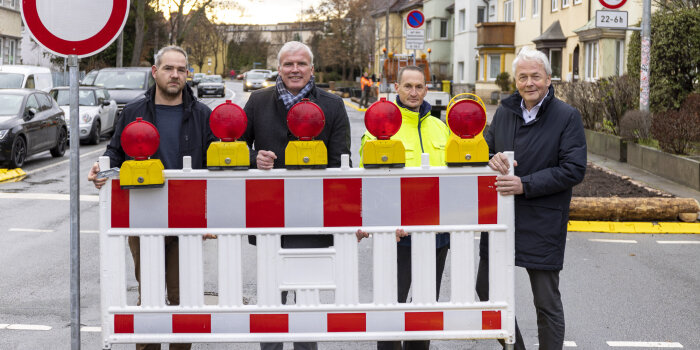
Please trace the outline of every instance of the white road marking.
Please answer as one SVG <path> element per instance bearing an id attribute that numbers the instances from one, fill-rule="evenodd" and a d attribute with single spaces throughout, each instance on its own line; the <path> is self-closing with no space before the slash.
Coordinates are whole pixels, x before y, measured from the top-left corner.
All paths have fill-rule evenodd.
<path id="1" fill-rule="evenodd" d="M 10 325 L 8 324 L 0 324 L 0 329 L 4 329 L 8 326 Z"/>
<path id="2" fill-rule="evenodd" d="M 0 199 L 15 199 L 38 200 L 57 200 L 70 201 L 70 194 L 35 193 L 4 193 L 0 192 Z M 99 195 L 81 195 L 79 200 L 86 202 L 99 202 Z"/>
<path id="3" fill-rule="evenodd" d="M 47 331 L 52 329 L 52 327 L 44 325 L 19 324 L 11 324 L 6 327 L 6 329 L 13 330 L 24 330 L 43 331 Z"/>
<path id="4" fill-rule="evenodd" d="M 101 332 L 101 327 L 89 327 L 85 326 L 87 327 L 81 327 L 81 332 Z"/>
<path id="5" fill-rule="evenodd" d="M 632 244 L 639 243 L 635 240 L 626 240 L 606 239 L 589 239 L 589 241 L 594 242 L 614 243 L 634 243 Z"/>
<path id="6" fill-rule="evenodd" d="M 660 240 L 656 242 L 660 244 L 700 244 L 700 241 L 687 241 L 689 240 L 683 241 L 676 241 L 664 240 Z"/>
<path id="7" fill-rule="evenodd" d="M 577 347 L 577 344 L 573 341 L 564 341 L 564 347 Z"/>
<path id="8" fill-rule="evenodd" d="M 79 232 L 84 233 L 91 233 L 89 234 L 99 233 L 99 230 L 82 230 Z"/>
<path id="9" fill-rule="evenodd" d="M 26 172 L 27 176 L 56 166 L 68 163 L 71 159 L 68 159 L 52 164 L 36 169 Z M 94 150 L 80 155 L 80 158 L 83 158 L 87 156 L 92 155 L 96 153 L 103 153 L 105 149 L 97 149 L 99 150 Z"/>
<path id="10" fill-rule="evenodd" d="M 12 232 L 30 232 L 47 233 L 54 232 L 54 230 L 37 229 L 25 228 L 10 228 L 9 231 Z"/>
<path id="11" fill-rule="evenodd" d="M 607 341 L 608 346 L 613 347 L 627 347 L 650 348 L 683 348 L 682 344 L 675 342 L 644 342 L 622 341 Z"/>

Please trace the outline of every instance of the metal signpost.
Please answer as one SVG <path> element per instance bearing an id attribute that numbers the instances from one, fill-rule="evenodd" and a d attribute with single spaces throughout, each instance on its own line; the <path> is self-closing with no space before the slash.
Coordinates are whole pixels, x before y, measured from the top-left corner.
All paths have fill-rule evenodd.
<path id="1" fill-rule="evenodd" d="M 70 128 L 70 224 L 71 324 L 71 349 L 80 349 L 80 258 L 79 213 L 80 209 L 79 198 L 79 115 L 78 58 L 91 56 L 105 49 L 119 36 L 126 22 L 129 9 L 129 0 L 64 0 L 58 1 L 36 0 L 22 0 L 21 5 L 22 17 L 27 28 L 34 39 L 48 51 L 67 60 L 70 78 Z"/>
<path id="2" fill-rule="evenodd" d="M 406 50 L 414 50 L 413 55 L 413 65 L 415 65 L 416 55 L 416 50 L 424 50 L 425 34 L 425 30 L 421 28 L 424 23 L 425 18 L 422 12 L 418 10 L 414 10 L 409 13 L 406 18 L 406 22 L 411 29 L 406 29 Z"/>

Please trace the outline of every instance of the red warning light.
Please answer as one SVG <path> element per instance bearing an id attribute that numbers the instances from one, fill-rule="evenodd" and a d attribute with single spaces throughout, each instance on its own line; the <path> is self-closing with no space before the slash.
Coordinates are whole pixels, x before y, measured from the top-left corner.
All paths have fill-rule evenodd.
<path id="1" fill-rule="evenodd" d="M 380 101 L 374 103 L 368 108 L 365 114 L 365 125 L 368 131 L 379 140 L 388 140 L 392 136 L 396 134 L 400 128 L 402 123 L 402 119 L 401 112 L 395 104 L 386 100 L 386 98 L 381 98 Z"/>
<path id="2" fill-rule="evenodd" d="M 121 135 L 120 141 L 125 153 L 137 160 L 146 160 L 158 150 L 160 136 L 155 126 L 139 117 L 134 121 L 128 124 L 124 129 Z"/>
<path id="3" fill-rule="evenodd" d="M 486 122 L 486 114 L 484 109 L 477 101 L 466 99 L 457 102 L 451 106 L 447 119 L 448 125 L 454 134 L 455 134 L 461 138 L 473 138 L 477 135 L 484 129 Z"/>
<path id="4" fill-rule="evenodd" d="M 287 121 L 289 130 L 301 141 L 310 141 L 319 134 L 323 130 L 325 123 L 325 117 L 321 108 L 317 105 L 307 99 L 302 99 L 302 101 L 294 105 L 289 111 L 287 115 Z"/>
<path id="5" fill-rule="evenodd" d="M 239 106 L 231 102 L 231 100 L 226 100 L 226 102 L 216 107 L 211 113 L 209 122 L 213 133 L 218 138 L 225 142 L 230 142 L 235 141 L 242 136 L 246 129 L 247 125 L 247 117 L 245 111 Z"/>

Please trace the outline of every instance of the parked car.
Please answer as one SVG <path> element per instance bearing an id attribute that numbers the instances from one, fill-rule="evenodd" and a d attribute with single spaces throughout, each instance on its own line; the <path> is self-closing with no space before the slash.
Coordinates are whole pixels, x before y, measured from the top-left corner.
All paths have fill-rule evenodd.
<path id="1" fill-rule="evenodd" d="M 217 75 L 207 75 L 202 78 L 197 88 L 197 92 L 198 96 L 212 95 L 216 95 L 221 97 L 225 97 L 225 85 L 221 76 Z"/>
<path id="2" fill-rule="evenodd" d="M 101 136 L 113 132 L 115 126 L 117 115 L 117 103 L 110 96 L 108 91 L 102 87 L 88 86 L 80 86 L 79 91 L 79 135 L 80 141 L 90 144 L 98 144 Z M 70 125 L 70 87 L 59 87 L 51 90 L 49 94 L 58 104 L 64 112 L 66 123 Z"/>
<path id="3" fill-rule="evenodd" d="M 156 83 L 152 76 L 150 67 L 122 67 L 120 68 L 105 68 L 100 70 L 95 78 L 94 85 L 106 88 L 109 91 L 110 97 L 116 101 L 119 114 L 127 103 L 144 96 L 146 91 Z"/>
<path id="4" fill-rule="evenodd" d="M 80 82 L 81 85 L 87 86 L 94 85 L 94 82 L 96 77 L 99 70 L 93 70 L 89 72 L 85 75 L 85 76 Z"/>
<path id="5" fill-rule="evenodd" d="M 247 73 L 245 77 L 244 82 L 243 90 L 246 91 L 259 89 L 263 88 L 267 86 L 266 81 L 266 74 L 259 72 L 251 72 L 253 71 Z"/>
<path id="6" fill-rule="evenodd" d="M 192 84 L 195 88 L 200 83 L 202 78 L 207 75 L 204 73 L 195 73 L 192 80 Z"/>
<path id="7" fill-rule="evenodd" d="M 57 104 L 46 92 L 29 89 L 8 89 L 0 91 L 0 163 L 7 163 L 10 169 L 22 167 L 28 156 L 44 151 L 49 150 L 53 157 L 61 157 L 65 154 L 67 139 L 67 127 L 64 117 L 64 113 Z"/>
<path id="8" fill-rule="evenodd" d="M 43 90 L 41 91 L 48 92 L 53 86 L 53 82 L 51 72 L 49 68 L 43 67 L 24 65 L 0 65 L 0 88 L 21 89 L 21 88 Z"/>

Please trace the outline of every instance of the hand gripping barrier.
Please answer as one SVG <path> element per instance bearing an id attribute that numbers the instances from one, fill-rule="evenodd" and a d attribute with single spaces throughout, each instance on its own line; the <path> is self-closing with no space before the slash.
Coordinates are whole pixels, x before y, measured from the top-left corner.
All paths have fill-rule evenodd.
<path id="1" fill-rule="evenodd" d="M 100 191 L 100 249 L 102 337 L 105 350 L 118 343 L 197 343 L 451 339 L 502 338 L 510 349 L 515 340 L 514 285 L 514 226 L 513 197 L 498 195 L 494 185 L 496 173 L 487 167 L 434 167 L 363 169 L 349 167 L 348 155 L 344 155 L 342 168 L 319 170 L 288 170 L 221 172 L 191 169 L 190 157 L 185 157 L 183 170 L 165 170 L 164 188 L 121 190 L 118 180 L 110 180 Z M 406 304 L 397 303 L 395 228 L 403 227 L 412 237 L 412 299 Z M 218 305 L 204 304 L 202 234 L 218 234 Z M 436 302 L 435 232 L 451 232 L 450 301 Z M 179 236 L 180 305 L 170 306 L 165 303 L 164 236 Z M 127 236 L 140 236 L 141 261 L 141 306 L 127 305 L 126 282 Z M 257 304 L 243 303 L 242 248 L 247 234 L 257 236 Z M 479 302 L 475 292 L 475 236 L 483 231 L 489 231 L 489 301 Z M 361 261 L 362 270 L 372 269 L 372 302 L 360 303 L 359 292 L 371 287 L 358 285 L 358 245 L 355 232 L 359 227 L 372 234 L 372 261 Z M 282 235 L 333 234 L 334 246 L 316 249 L 280 249 Z M 282 305 L 280 295 L 283 290 L 296 291 L 296 305 Z M 334 303 L 320 303 L 320 291 L 333 291 Z M 101 157 L 100 168 L 109 168 L 109 158 Z M 425 153 L 422 164 L 429 164 Z M 513 154 L 507 153 L 512 165 Z"/>

